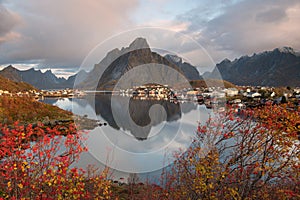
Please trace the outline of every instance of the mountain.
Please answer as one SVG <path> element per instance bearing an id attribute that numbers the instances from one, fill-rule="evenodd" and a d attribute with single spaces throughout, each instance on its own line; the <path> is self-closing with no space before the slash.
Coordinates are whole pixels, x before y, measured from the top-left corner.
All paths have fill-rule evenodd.
<path id="1" fill-rule="evenodd" d="M 42 89 L 57 89 L 62 88 L 61 85 L 64 81 L 67 81 L 63 78 L 58 78 L 49 70 L 44 73 L 43 74 L 40 70 L 36 70 L 33 68 L 26 70 L 22 71 L 15 68 L 11 65 L 9 65 L 9 66 L 0 71 L 0 75 L 13 81 L 20 82 L 25 82 L 30 84 L 37 88 Z"/>
<path id="2" fill-rule="evenodd" d="M 88 74 L 84 71 L 80 71 L 79 73 L 69 77 L 68 79 L 55 77 L 55 73 L 54 75 L 51 70 L 48 70 L 44 73 L 39 70 L 36 70 L 33 68 L 26 70 L 19 70 L 15 68 L 11 65 L 7 66 L 7 67 L 0 71 L 0 75 L 12 81 L 19 82 L 25 82 L 37 88 L 42 89 L 56 89 L 73 88 L 74 82 L 78 74 L 83 77 L 87 75 Z"/>
<path id="3" fill-rule="evenodd" d="M 187 63 L 182 63 L 182 60 L 179 61 L 172 59 L 171 54 L 164 57 L 155 52 L 152 52 L 145 38 L 136 38 L 128 47 L 120 49 L 113 49 L 112 51 L 108 52 L 104 59 L 99 63 L 95 65 L 93 69 L 79 87 L 84 88 L 107 90 L 112 90 L 115 86 L 120 87 L 117 89 L 123 89 L 128 88 L 146 83 L 152 83 L 152 82 L 171 85 L 189 80 L 200 79 L 199 73 L 194 66 Z"/>
<path id="4" fill-rule="evenodd" d="M 224 59 L 221 63 L 217 64 L 215 68 L 211 73 L 206 73 L 202 75 L 206 78 L 218 78 L 218 71 L 219 71 L 223 79 L 237 85 L 270 86 L 300 86 L 300 57 L 299 53 L 295 52 L 291 47 L 283 47 L 281 48 L 277 48 L 272 51 L 266 51 L 258 54 L 254 54 L 251 56 L 243 56 L 238 59 L 231 61 L 228 59 Z"/>
<path id="5" fill-rule="evenodd" d="M 81 80 L 85 80 L 87 78 L 88 74 L 86 71 L 82 70 L 79 71 L 79 72 L 74 75 L 70 76 L 65 82 L 63 85 L 65 88 L 73 88 L 74 86 L 75 81 L 77 82 L 81 82 Z M 75 79 L 79 78 L 78 79 L 78 80 Z"/>
<path id="6" fill-rule="evenodd" d="M 36 88 L 29 84 L 24 82 L 19 82 L 13 81 L 2 76 L 0 76 L 0 90 L 4 90 L 15 93 L 16 92 L 25 92 L 31 90 L 37 90 Z"/>
<path id="7" fill-rule="evenodd" d="M 189 63 L 185 62 L 182 61 L 182 58 L 181 58 L 176 55 L 175 55 L 168 54 L 164 56 L 168 61 L 178 66 L 182 71 L 186 77 L 190 80 L 198 80 L 202 79 L 198 71 L 194 66 Z"/>
<path id="8" fill-rule="evenodd" d="M 11 65 L 8 66 L 2 70 L 0 71 L 0 75 L 12 81 L 19 82 L 23 81 L 22 80 L 22 77 L 19 72 L 19 70 L 18 70 Z"/>
<path id="9" fill-rule="evenodd" d="M 67 79 L 63 78 L 59 78 L 54 75 L 51 70 L 48 70 L 44 73 L 33 68 L 22 71 L 15 68 L 11 65 L 0 71 L 0 75 L 16 82 L 25 82 L 30 84 L 39 89 L 54 89 L 73 88 L 75 83 L 76 87 L 87 89 L 99 89 L 112 90 L 120 79 L 124 79 L 123 74 L 127 79 L 126 84 L 122 87 L 131 87 L 135 85 L 152 82 L 171 85 L 177 84 L 182 86 L 181 82 L 187 83 L 187 81 L 201 79 L 199 73 L 195 67 L 188 63 L 182 62 L 181 58 L 175 55 L 170 55 L 162 56 L 156 52 L 152 52 L 145 38 L 136 38 L 128 47 L 120 49 L 116 48 L 107 53 L 106 57 L 97 64 L 94 67 L 89 73 L 81 71 Z"/>

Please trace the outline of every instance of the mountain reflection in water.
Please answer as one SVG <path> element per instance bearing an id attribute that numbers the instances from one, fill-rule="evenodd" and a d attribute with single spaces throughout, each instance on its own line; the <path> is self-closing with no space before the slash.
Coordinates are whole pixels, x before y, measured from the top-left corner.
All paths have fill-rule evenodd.
<path id="1" fill-rule="evenodd" d="M 118 130 L 121 129 L 128 131 L 138 140 L 143 140 L 147 139 L 152 127 L 166 121 L 167 122 L 175 121 L 180 119 L 182 114 L 182 108 L 180 104 L 162 100 L 143 100 L 135 99 L 128 97 L 115 96 L 107 95 L 95 95 L 95 110 L 96 114 L 101 116 L 112 127 Z M 195 109 L 195 105 L 190 104 L 193 106 L 189 106 L 189 110 L 185 109 L 186 111 L 190 110 Z"/>
<path id="2" fill-rule="evenodd" d="M 106 94 L 96 95 L 87 96 L 83 99 L 79 99 L 75 98 L 71 99 L 65 98 L 60 99 L 52 98 L 45 98 L 43 102 L 54 105 L 56 105 L 66 110 L 72 110 L 72 102 L 73 102 L 80 107 L 73 110 L 76 114 L 83 115 L 87 114 L 89 117 L 93 117 L 90 114 L 86 113 L 88 107 L 93 108 L 96 115 L 99 116 L 99 120 L 107 122 L 109 126 L 116 130 L 125 130 L 120 132 L 120 135 L 124 131 L 139 140 L 144 140 L 149 139 L 152 126 L 163 126 L 165 122 L 174 122 L 179 121 L 184 113 L 188 113 L 197 109 L 197 105 L 191 102 L 181 103 L 175 103 L 163 100 L 141 100 L 128 97 L 110 95 Z M 179 122 L 176 126 L 179 126 Z M 166 129 L 160 129 L 163 131 Z"/>

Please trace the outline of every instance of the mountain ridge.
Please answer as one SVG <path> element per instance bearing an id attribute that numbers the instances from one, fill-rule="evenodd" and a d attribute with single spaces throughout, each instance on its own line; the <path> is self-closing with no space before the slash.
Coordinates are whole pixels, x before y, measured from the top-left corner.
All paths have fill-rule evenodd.
<path id="1" fill-rule="evenodd" d="M 16 68 L 11 65 L 9 65 L 0 71 L 0 76 L 4 77 L 12 81 L 17 82 L 25 82 L 39 89 L 56 89 L 73 88 L 73 85 L 77 74 L 84 74 L 84 72 L 79 72 L 76 74 L 66 79 L 62 77 L 58 77 L 54 74 L 53 74 L 51 70 L 46 70 L 44 73 L 40 70 L 32 68 L 25 70 L 20 70 Z"/>
<path id="2" fill-rule="evenodd" d="M 232 61 L 227 58 L 217 64 L 212 72 L 205 73 L 202 75 L 206 78 L 217 78 L 219 73 L 223 79 L 237 85 L 265 86 L 273 86 L 277 87 L 282 86 L 300 86 L 300 58 L 299 53 L 295 52 L 291 47 L 284 47 L 280 48 L 276 48 L 271 51 L 266 51 L 259 53 L 255 53 L 251 56 L 246 55 L 239 58 L 237 58 Z"/>
<path id="3" fill-rule="evenodd" d="M 156 52 L 152 52 L 147 40 L 139 37 L 134 40 L 128 47 L 115 48 L 108 52 L 104 58 L 99 63 L 95 64 L 93 69 L 89 72 L 81 71 L 71 76 L 67 79 L 63 78 L 59 78 L 49 70 L 43 73 L 39 70 L 32 68 L 22 71 L 17 69 L 10 65 L 0 71 L 0 75 L 15 82 L 25 82 L 30 84 L 39 89 L 54 89 L 73 88 L 75 80 L 82 89 L 112 89 L 121 77 L 128 71 L 138 66 L 150 63 L 165 65 L 170 67 L 176 70 L 182 74 L 190 81 L 194 80 L 213 79 L 219 78 L 219 71 L 223 79 L 236 85 L 269 86 L 300 86 L 300 53 L 295 51 L 290 47 L 281 47 L 268 51 L 242 56 L 233 60 L 226 58 L 216 65 L 212 72 L 205 72 L 201 77 L 195 66 L 183 61 L 183 59 L 177 55 L 167 54 L 163 56 Z M 154 74 L 147 74 L 147 76 L 161 76 L 159 71 Z M 98 76 L 102 73 L 102 77 Z"/>

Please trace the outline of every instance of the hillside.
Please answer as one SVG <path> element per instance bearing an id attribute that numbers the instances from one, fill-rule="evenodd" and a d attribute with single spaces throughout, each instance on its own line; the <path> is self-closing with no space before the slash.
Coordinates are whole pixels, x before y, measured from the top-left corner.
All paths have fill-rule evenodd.
<path id="1" fill-rule="evenodd" d="M 23 92 L 31 90 L 37 90 L 36 88 L 29 84 L 24 82 L 18 82 L 12 81 L 8 79 L 1 76 L 0 77 L 0 90 L 5 90 L 14 93 L 19 92 Z"/>
<path id="2" fill-rule="evenodd" d="M 19 121 L 21 123 L 35 123 L 39 121 L 42 122 L 47 122 L 50 120 L 61 120 L 72 119 L 72 113 L 68 111 L 63 110 L 55 106 L 39 102 L 30 98 L 4 96 L 0 96 L 0 123 L 8 124 L 12 124 L 16 121 Z"/>

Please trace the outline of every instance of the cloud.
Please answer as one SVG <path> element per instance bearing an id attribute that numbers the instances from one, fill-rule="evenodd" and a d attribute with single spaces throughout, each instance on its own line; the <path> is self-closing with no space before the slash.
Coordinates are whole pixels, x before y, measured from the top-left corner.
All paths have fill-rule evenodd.
<path id="1" fill-rule="evenodd" d="M 171 30 L 169 31 L 181 32 L 185 31 L 188 27 L 189 25 L 188 23 L 172 20 L 151 20 L 153 21 L 148 21 L 138 25 L 138 27 L 154 27 L 166 29 Z"/>
<path id="2" fill-rule="evenodd" d="M 195 36 L 200 43 L 207 47 L 214 59 L 219 62 L 224 56 L 232 58 L 246 54 L 250 54 L 266 50 L 270 50 L 277 47 L 284 46 L 290 46 L 300 51 L 300 2 L 295 0 L 287 1 L 274 1 L 268 0 L 264 1 L 254 0 L 247 0 L 239 2 L 230 2 L 226 4 L 220 4 L 219 9 L 215 9 L 214 13 L 203 13 L 203 6 L 198 7 L 183 15 L 179 16 L 179 19 L 190 23 L 190 25 L 186 32 L 192 34 L 198 33 Z"/>
<path id="3" fill-rule="evenodd" d="M 21 63 L 37 64 L 40 69 L 51 68 L 58 68 L 57 72 L 64 73 L 60 70 L 78 67 L 89 52 L 97 45 L 113 35 L 132 28 L 147 26 L 163 27 L 167 29 L 187 34 L 196 40 L 203 46 L 217 63 L 227 57 L 231 59 L 244 55 L 271 49 L 282 46 L 290 46 L 300 51 L 300 2 L 296 0 L 285 1 L 281 0 L 267 0 L 263 1 L 255 0 L 210 0 L 196 1 L 190 0 L 185 3 L 181 1 L 172 1 L 166 0 L 153 2 L 138 0 L 129 1 L 125 0 L 114 1 L 106 0 L 66 0 L 62 1 L 56 0 L 29 0 L 25 1 L 11 0 L 0 0 L 0 64 Z M 195 52 L 192 46 L 180 46 L 183 56 L 195 57 L 196 63 L 191 63 L 205 69 L 212 67 L 209 60 Z M 176 45 L 162 41 L 166 47 Z M 120 46 L 112 46 L 111 49 L 115 48 Z M 127 45 L 132 41 L 126 41 Z"/>
<path id="4" fill-rule="evenodd" d="M 281 21 L 287 18 L 287 15 L 285 10 L 281 8 L 272 8 L 265 11 L 261 11 L 263 12 L 257 14 L 256 17 L 256 21 L 264 23 L 270 23 L 274 22 L 276 23 Z"/>
<path id="5" fill-rule="evenodd" d="M 16 14 L 10 11 L 3 6 L 0 1 L 0 17 L 1 21 L 0 26 L 0 44 L 5 42 L 13 40 L 19 37 L 19 34 L 16 33 L 12 31 L 14 27 L 18 25 L 20 22 L 20 17 Z"/>
<path id="6" fill-rule="evenodd" d="M 90 50 L 105 39 L 123 29 L 127 29 L 131 24 L 129 17 L 130 13 L 136 8 L 137 0 L 129 1 L 124 0 L 116 1 L 104 0 L 100 1 L 96 0 L 88 0 L 84 1 L 78 0 L 67 0 L 63 1 L 55 0 L 45 0 L 41 1 L 37 0 L 19 1 L 18 0 L 5 4 L 10 9 L 15 11 L 22 18 L 23 24 L 15 29 L 15 22 L 11 21 L 11 17 L 5 17 L 7 23 L 3 24 L 1 15 L 0 37 L 0 41 L 11 39 L 18 36 L 18 41 L 13 41 L 0 44 L 0 60 L 2 64 L 14 62 L 18 63 L 40 63 L 39 68 L 45 68 L 78 67 Z M 8 16 L 7 10 L 2 4 L 1 8 L 5 11 L 3 15 Z"/>

